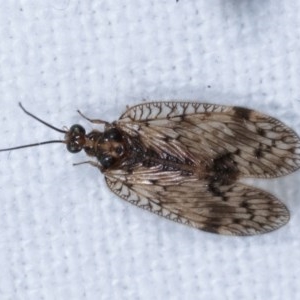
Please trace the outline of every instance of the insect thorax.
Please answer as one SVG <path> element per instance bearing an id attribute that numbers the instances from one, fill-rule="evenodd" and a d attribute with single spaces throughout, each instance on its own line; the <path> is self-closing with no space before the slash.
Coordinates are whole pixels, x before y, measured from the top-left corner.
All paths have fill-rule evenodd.
<path id="1" fill-rule="evenodd" d="M 96 157 L 104 169 L 106 169 L 116 164 L 123 158 L 125 154 L 126 144 L 126 140 L 120 131 L 116 128 L 113 127 L 103 132 L 95 130 L 91 131 L 90 133 L 86 135 L 84 149 L 87 155 L 91 156 Z"/>

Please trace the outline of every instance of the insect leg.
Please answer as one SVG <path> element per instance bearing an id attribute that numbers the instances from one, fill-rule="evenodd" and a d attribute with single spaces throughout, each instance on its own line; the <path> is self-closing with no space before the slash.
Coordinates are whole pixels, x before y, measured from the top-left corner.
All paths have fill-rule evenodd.
<path id="1" fill-rule="evenodd" d="M 77 110 L 77 111 L 81 117 L 82 117 L 88 121 L 95 124 L 102 124 L 109 125 L 109 123 L 105 121 L 98 119 L 91 119 L 86 116 L 79 110 Z"/>
<path id="2" fill-rule="evenodd" d="M 103 169 L 103 166 L 102 168 L 101 164 L 98 163 L 93 161 L 82 161 L 84 162 L 74 163 L 73 162 L 73 166 L 78 166 L 84 164 L 88 164 L 99 169 L 102 173 Z"/>

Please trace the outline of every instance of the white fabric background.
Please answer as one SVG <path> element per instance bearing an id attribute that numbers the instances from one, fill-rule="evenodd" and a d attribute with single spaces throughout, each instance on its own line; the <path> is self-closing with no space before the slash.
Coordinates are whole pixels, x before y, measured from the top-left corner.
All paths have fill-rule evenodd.
<path id="1" fill-rule="evenodd" d="M 0 2 L 0 113 L 1 131 L 0 148 L 63 137 L 29 118 L 18 108 L 18 101 L 36 115 L 61 128 L 79 122 L 89 130 L 93 127 L 78 116 L 76 109 L 82 110 L 86 115 L 113 121 L 129 106 L 145 100 L 174 99 L 193 100 L 254 108 L 279 118 L 300 133 L 300 2 L 295 0 L 183 0 L 115 1 L 101 0 L 38 1 L 15 0 Z M 58 144 L 0 154 L 0 299 L 73 299 L 257 299 L 300 299 L 300 219 L 299 188 L 300 172 L 275 180 L 268 181 L 260 180 L 257 185 L 272 192 L 286 203 L 291 212 L 291 221 L 281 229 L 269 234 L 247 238 L 233 238 L 204 233 L 163 219 L 128 204 L 110 192 L 98 171 L 86 165 L 73 167 L 72 163 L 86 160 L 83 153 L 73 157 L 62 145 Z"/>

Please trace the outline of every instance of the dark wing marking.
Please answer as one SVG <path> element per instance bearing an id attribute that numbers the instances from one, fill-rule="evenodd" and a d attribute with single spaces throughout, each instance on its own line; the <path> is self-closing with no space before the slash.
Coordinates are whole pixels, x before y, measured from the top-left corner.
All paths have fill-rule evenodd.
<path id="1" fill-rule="evenodd" d="M 141 167 L 131 174 L 121 170 L 116 170 L 105 174 L 107 183 L 110 189 L 117 195 L 135 205 L 142 208 L 174 221 L 194 227 L 209 232 L 228 235 L 251 235 L 269 232 L 282 226 L 289 221 L 289 213 L 285 206 L 272 195 L 261 190 L 239 183 L 234 183 L 230 185 L 220 187 L 221 195 L 217 196 L 208 190 L 208 182 L 200 181 L 193 177 L 188 178 L 181 176 L 179 172 L 161 172 L 157 169 L 147 170 Z"/>
<path id="2" fill-rule="evenodd" d="M 151 148 L 158 152 L 166 152 L 182 161 L 187 158 L 196 165 L 200 166 L 206 164 L 210 168 L 212 160 L 229 155 L 236 164 L 239 177 L 275 177 L 285 175 L 298 169 L 300 165 L 300 145 L 299 138 L 295 132 L 276 119 L 252 110 L 242 108 L 207 104 L 184 102 L 153 102 L 137 105 L 127 110 L 115 124 L 132 136 L 138 136 L 147 148 Z"/>

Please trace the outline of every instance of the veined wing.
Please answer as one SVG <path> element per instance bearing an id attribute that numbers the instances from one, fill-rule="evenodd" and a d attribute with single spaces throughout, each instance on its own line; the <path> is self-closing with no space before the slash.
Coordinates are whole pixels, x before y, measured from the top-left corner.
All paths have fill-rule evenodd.
<path id="1" fill-rule="evenodd" d="M 215 159 L 230 155 L 230 159 L 235 163 L 238 170 L 238 175 L 242 177 L 275 177 L 285 175 L 298 169 L 300 165 L 300 145 L 299 138 L 295 132 L 276 119 L 252 110 L 243 108 L 208 104 L 185 102 L 154 102 L 137 105 L 127 110 L 116 124 L 130 135 L 138 137 L 145 146 L 158 152 L 166 152 L 182 161 L 188 159 L 195 165 L 207 165 L 208 170 Z"/>
<path id="2" fill-rule="evenodd" d="M 220 186 L 220 195 L 210 192 L 208 188 L 208 182 L 204 181 L 200 181 L 193 177 L 188 178 L 180 175 L 180 172 L 161 172 L 158 167 L 149 170 L 142 167 L 129 174 L 125 171 L 119 170 L 112 171 L 105 174 L 107 183 L 110 189 L 116 194 L 122 198 L 142 208 L 174 221 L 194 227 L 198 229 L 214 233 L 229 235 L 251 235 L 269 232 L 278 228 L 288 222 L 289 218 L 289 213 L 285 206 L 272 195 L 259 189 L 236 182 L 232 184 Z"/>

